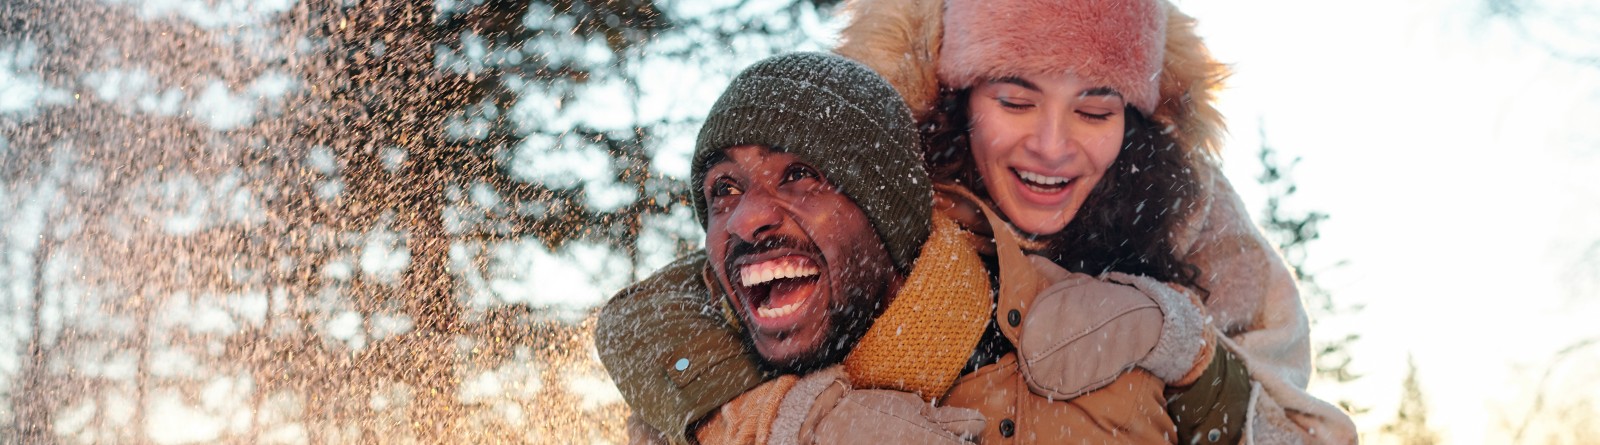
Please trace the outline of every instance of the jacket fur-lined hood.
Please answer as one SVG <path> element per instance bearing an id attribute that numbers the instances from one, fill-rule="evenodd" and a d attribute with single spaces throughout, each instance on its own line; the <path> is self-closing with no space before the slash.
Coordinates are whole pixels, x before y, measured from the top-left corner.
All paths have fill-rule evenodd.
<path id="1" fill-rule="evenodd" d="M 844 7 L 850 21 L 841 33 L 841 42 L 834 52 L 864 63 L 887 79 L 902 95 L 919 121 L 929 117 L 939 94 L 938 65 L 942 35 L 943 0 L 852 0 Z M 1169 127 L 1177 141 L 1201 154 L 1203 159 L 1216 159 L 1226 127 L 1215 106 L 1216 94 L 1229 72 L 1227 67 L 1213 59 L 1195 30 L 1196 21 L 1166 1 L 1161 1 L 1167 13 L 1165 52 L 1159 87 L 1159 98 L 1150 119 Z"/>

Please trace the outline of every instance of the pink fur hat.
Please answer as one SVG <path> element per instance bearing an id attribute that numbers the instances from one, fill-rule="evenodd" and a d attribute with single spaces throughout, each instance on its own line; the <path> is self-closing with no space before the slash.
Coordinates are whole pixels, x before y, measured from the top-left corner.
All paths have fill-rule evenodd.
<path id="1" fill-rule="evenodd" d="M 1093 82 L 1114 88 L 1130 104 L 1149 117 L 1154 113 L 1159 96 L 1159 85 L 1166 41 L 1167 11 L 1159 0 L 946 0 L 944 16 L 944 34 L 938 68 L 939 79 L 946 87 L 967 88 L 984 79 L 1033 74 L 1069 72 Z"/>

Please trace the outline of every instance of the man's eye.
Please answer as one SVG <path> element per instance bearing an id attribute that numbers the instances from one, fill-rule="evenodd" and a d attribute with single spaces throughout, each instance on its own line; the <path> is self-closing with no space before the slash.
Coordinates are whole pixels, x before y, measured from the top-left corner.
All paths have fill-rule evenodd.
<path id="1" fill-rule="evenodd" d="M 792 165 L 785 173 L 783 182 L 788 183 L 808 179 L 816 179 L 820 178 L 816 171 L 807 166 L 799 165 Z"/>
<path id="2" fill-rule="evenodd" d="M 711 197 L 719 197 L 737 195 L 742 194 L 742 190 L 730 180 L 726 179 L 720 179 L 714 183 L 711 190 Z"/>

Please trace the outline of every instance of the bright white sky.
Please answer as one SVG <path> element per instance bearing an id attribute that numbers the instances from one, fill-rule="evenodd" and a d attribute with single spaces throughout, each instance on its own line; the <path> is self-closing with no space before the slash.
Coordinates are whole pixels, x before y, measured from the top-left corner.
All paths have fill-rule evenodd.
<path id="1" fill-rule="evenodd" d="M 1225 157 L 1228 175 L 1257 212 L 1264 192 L 1253 184 L 1259 166 L 1255 159 L 1263 124 L 1270 144 L 1282 152 L 1305 158 L 1294 174 L 1300 186 L 1297 204 L 1332 214 L 1312 248 L 1312 264 L 1350 263 L 1319 275 L 1340 302 L 1366 305 L 1356 317 L 1330 322 L 1329 330 L 1351 329 L 1364 337 L 1356 346 L 1355 370 L 1366 375 L 1345 393 L 1312 386 L 1321 395 L 1344 394 L 1373 409 L 1357 423 L 1369 434 L 1393 418 L 1408 353 L 1414 355 L 1422 384 L 1430 400 L 1430 421 L 1448 443 L 1509 442 L 1505 419 L 1520 420 L 1539 369 L 1558 349 L 1600 334 L 1600 308 L 1594 283 L 1600 272 L 1594 260 L 1580 264 L 1582 252 L 1600 241 L 1600 145 L 1600 66 L 1584 67 L 1552 58 L 1500 21 L 1484 18 L 1482 0 L 1313 2 L 1181 0 L 1180 7 L 1196 16 L 1214 54 L 1237 70 L 1221 104 L 1233 130 Z M 1562 388 L 1585 400 L 1600 400 L 1596 386 Z M 1600 56 L 1600 42 L 1579 47 Z"/>

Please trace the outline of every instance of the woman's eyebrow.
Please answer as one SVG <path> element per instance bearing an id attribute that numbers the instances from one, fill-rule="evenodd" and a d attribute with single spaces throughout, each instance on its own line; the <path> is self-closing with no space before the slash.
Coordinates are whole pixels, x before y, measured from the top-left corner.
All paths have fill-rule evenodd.
<path id="1" fill-rule="evenodd" d="M 1014 76 L 1010 76 L 1008 77 L 997 78 L 990 81 L 991 84 L 1002 83 L 1006 83 L 1011 84 L 1037 92 L 1042 92 L 1042 89 L 1032 82 L 1022 78 Z"/>
<path id="2" fill-rule="evenodd" d="M 1098 87 L 1087 89 L 1080 93 L 1080 97 L 1099 96 L 1114 96 L 1121 99 L 1123 96 L 1113 88 L 1108 86 L 1101 86 L 1103 87 Z"/>

